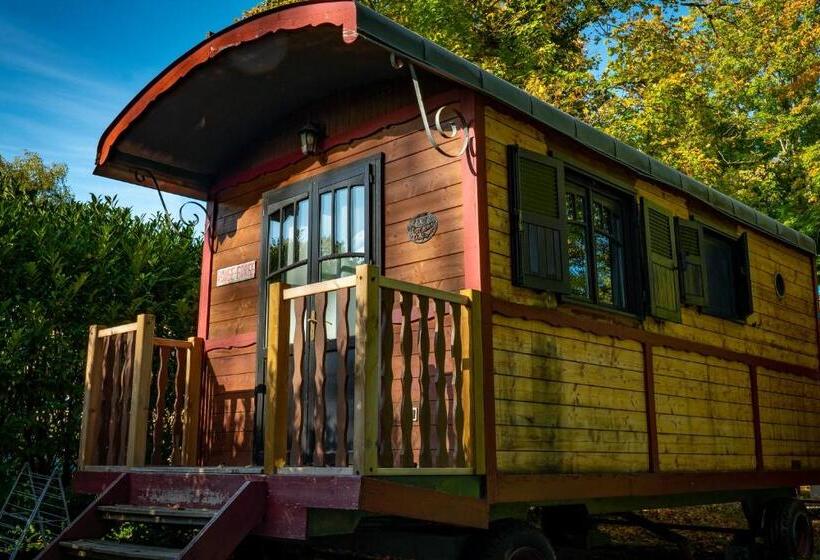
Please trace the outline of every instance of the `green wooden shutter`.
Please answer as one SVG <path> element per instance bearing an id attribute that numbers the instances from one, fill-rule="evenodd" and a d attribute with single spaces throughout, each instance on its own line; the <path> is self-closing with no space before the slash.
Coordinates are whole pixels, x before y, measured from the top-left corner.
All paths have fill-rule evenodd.
<path id="1" fill-rule="evenodd" d="M 681 320 L 677 270 L 675 250 L 676 246 L 672 216 L 644 199 L 642 208 L 643 212 L 645 246 L 646 252 L 650 302 L 650 314 L 658 318 L 677 322 Z"/>
<path id="2" fill-rule="evenodd" d="M 676 232 L 680 286 L 682 294 L 682 301 L 688 304 L 706 306 L 708 297 L 706 276 L 707 272 L 702 252 L 703 244 L 703 236 L 702 229 L 699 223 L 676 218 Z"/>
<path id="3" fill-rule="evenodd" d="M 569 289 L 567 263 L 565 191 L 564 166 L 562 162 L 550 157 L 520 149 L 516 146 L 508 146 L 508 156 L 513 214 L 511 222 L 511 237 L 513 246 L 515 277 L 517 284 L 532 288 L 567 293 Z"/>
<path id="4" fill-rule="evenodd" d="M 749 259 L 748 242 L 748 236 L 744 232 L 735 242 L 734 247 L 735 259 L 735 269 L 737 274 L 736 283 L 736 307 L 739 318 L 744 319 L 753 313 L 753 303 L 751 281 L 751 272 Z"/>

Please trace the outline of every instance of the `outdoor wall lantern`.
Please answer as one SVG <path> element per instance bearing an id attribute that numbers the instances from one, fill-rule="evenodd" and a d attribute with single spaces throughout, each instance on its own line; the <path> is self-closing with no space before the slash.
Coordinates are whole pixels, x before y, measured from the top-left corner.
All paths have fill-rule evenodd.
<path id="1" fill-rule="evenodd" d="M 319 146 L 322 135 L 321 129 L 317 125 L 309 123 L 302 128 L 299 132 L 299 137 L 302 155 L 316 155 L 319 151 Z"/>

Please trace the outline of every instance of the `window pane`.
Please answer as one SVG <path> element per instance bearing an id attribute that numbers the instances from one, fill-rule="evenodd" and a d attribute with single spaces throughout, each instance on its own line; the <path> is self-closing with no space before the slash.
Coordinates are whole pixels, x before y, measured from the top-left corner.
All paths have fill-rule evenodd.
<path id="1" fill-rule="evenodd" d="M 589 277 L 586 233 L 583 226 L 571 225 L 568 229 L 568 243 L 569 273 L 571 294 L 585 298 L 589 298 Z"/>
<path id="2" fill-rule="evenodd" d="M 332 254 L 332 193 L 328 192 L 321 195 L 320 237 L 320 256 L 326 256 Z"/>
<path id="3" fill-rule="evenodd" d="M 296 230 L 296 240 L 295 238 L 296 252 L 295 261 L 305 260 L 309 258 L 308 250 L 309 244 L 309 199 L 305 199 L 297 203 Z"/>
<path id="4" fill-rule="evenodd" d="M 275 271 L 280 267 L 281 231 L 280 212 L 277 210 L 270 215 L 269 222 L 269 247 L 268 270 L 269 273 Z"/>
<path id="5" fill-rule="evenodd" d="M 282 261 L 281 266 L 286 266 L 294 262 L 294 205 L 289 205 L 282 210 L 283 229 L 282 234 Z"/>
<path id="6" fill-rule="evenodd" d="M 365 199 L 365 191 L 363 186 L 355 186 L 351 188 L 352 196 L 351 207 L 352 233 L 352 247 L 351 252 L 360 253 L 365 253 L 365 218 L 366 214 Z"/>
<path id="7" fill-rule="evenodd" d="M 567 205 L 567 217 L 570 222 L 585 223 L 586 221 L 586 198 L 584 194 L 574 191 L 568 191 L 566 195 Z"/>
<path id="8" fill-rule="evenodd" d="M 308 283 L 308 276 L 307 265 L 302 265 L 289 270 L 284 274 L 284 282 L 293 286 L 300 286 Z"/>
<path id="9" fill-rule="evenodd" d="M 623 248 L 604 234 L 595 234 L 595 261 L 597 280 L 597 292 L 598 302 L 621 308 L 625 306 L 623 279 Z"/>
<path id="10" fill-rule="evenodd" d="M 348 198 L 349 196 L 348 189 L 339 189 L 334 193 L 335 203 L 334 227 L 335 235 L 335 242 L 334 253 L 345 253 L 349 251 L 348 234 Z"/>
<path id="11" fill-rule="evenodd" d="M 596 234 L 595 239 L 595 260 L 597 279 L 597 294 L 599 303 L 613 305 L 612 269 L 612 255 L 611 250 L 610 241 L 605 235 Z"/>
<path id="12" fill-rule="evenodd" d="M 704 264 L 708 271 L 707 278 L 708 304 L 704 311 L 711 314 L 728 318 L 734 318 L 738 316 L 736 298 L 734 261 L 731 241 L 721 236 L 705 231 L 703 241 Z"/>

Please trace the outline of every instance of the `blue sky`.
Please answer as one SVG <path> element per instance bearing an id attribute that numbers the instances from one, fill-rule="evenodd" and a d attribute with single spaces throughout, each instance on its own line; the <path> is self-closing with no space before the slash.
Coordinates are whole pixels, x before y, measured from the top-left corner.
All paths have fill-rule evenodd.
<path id="1" fill-rule="evenodd" d="M 162 210 L 157 193 L 149 189 L 92 176 L 97 142 L 104 129 L 139 90 L 172 61 L 204 38 L 209 30 L 216 31 L 230 24 L 246 9 L 254 5 L 254 0 L 176 0 L 169 2 L 139 0 L 127 2 L 122 0 L 49 0 L 42 2 L 27 0 L 0 0 L 0 155 L 8 159 L 26 150 L 39 152 L 47 162 L 63 162 L 69 165 L 68 183 L 79 199 L 87 199 L 91 193 L 117 195 L 122 205 L 131 207 L 140 214 Z M 183 198 L 165 195 L 169 208 L 175 217 Z"/>

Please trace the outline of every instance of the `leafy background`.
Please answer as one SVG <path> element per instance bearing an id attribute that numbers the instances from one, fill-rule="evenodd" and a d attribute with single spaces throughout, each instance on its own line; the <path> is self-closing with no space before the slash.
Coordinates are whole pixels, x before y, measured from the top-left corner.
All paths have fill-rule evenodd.
<path id="1" fill-rule="evenodd" d="M 8 483 L 23 463 L 30 462 L 35 470 L 46 471 L 54 459 L 58 459 L 70 470 L 76 458 L 83 396 L 83 375 L 89 324 L 114 325 L 132 321 L 138 313 L 155 313 L 162 337 L 186 337 L 192 334 L 197 305 L 201 240 L 192 226 L 171 222 L 163 214 L 141 219 L 109 197 L 83 202 L 75 201 L 64 184 L 65 165 L 45 165 L 37 155 L 29 153 L 11 160 L 0 159 L 0 311 L 0 461 L 0 494 L 4 498 Z"/>

